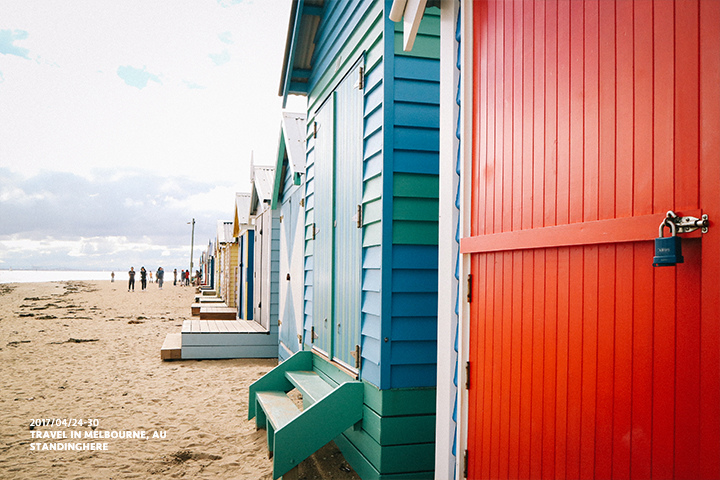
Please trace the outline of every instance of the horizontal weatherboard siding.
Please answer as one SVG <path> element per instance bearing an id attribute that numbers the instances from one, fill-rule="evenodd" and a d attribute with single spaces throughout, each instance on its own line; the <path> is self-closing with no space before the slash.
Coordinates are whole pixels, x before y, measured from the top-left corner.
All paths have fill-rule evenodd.
<path id="1" fill-rule="evenodd" d="M 391 250 L 392 268 L 388 288 L 384 290 L 389 297 L 390 307 L 389 384 L 390 388 L 432 386 L 436 384 L 437 294 L 437 267 L 439 172 L 439 10 L 430 7 L 424 14 L 412 53 L 402 51 L 402 22 L 394 25 L 393 83 L 387 87 L 393 97 L 391 113 L 392 131 L 392 221 L 386 227 L 391 232 L 392 245 L 383 245 Z"/>

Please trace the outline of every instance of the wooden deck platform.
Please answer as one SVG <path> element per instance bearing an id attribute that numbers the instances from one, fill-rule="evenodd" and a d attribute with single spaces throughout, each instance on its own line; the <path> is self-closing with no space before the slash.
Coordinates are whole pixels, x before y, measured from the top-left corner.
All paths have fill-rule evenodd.
<path id="1" fill-rule="evenodd" d="M 182 333 L 268 333 L 268 331 L 255 321 L 239 320 L 221 320 L 217 321 L 213 320 L 184 320 L 182 329 Z"/>
<path id="2" fill-rule="evenodd" d="M 243 320 L 184 320 L 182 330 L 182 359 L 218 359 L 241 358 L 276 358 L 278 354 L 278 329 L 274 326 L 269 332 L 256 322 Z"/>

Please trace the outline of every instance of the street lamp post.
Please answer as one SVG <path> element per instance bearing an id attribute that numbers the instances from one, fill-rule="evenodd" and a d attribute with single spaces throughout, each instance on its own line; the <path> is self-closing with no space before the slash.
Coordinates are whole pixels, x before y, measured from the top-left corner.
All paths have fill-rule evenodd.
<path id="1" fill-rule="evenodd" d="M 188 224 L 192 223 L 191 247 L 190 264 L 190 269 L 188 277 L 193 271 L 193 259 L 194 239 L 194 232 L 195 220 L 193 217 L 192 222 L 188 222 Z"/>

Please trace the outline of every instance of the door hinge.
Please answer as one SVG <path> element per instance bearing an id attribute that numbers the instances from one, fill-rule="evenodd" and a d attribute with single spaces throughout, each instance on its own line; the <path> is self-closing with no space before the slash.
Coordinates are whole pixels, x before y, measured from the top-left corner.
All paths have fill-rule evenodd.
<path id="1" fill-rule="evenodd" d="M 317 125 L 317 121 L 313 122 L 313 138 L 317 138 L 317 129 L 318 131 Z"/>
<path id="2" fill-rule="evenodd" d="M 279 217 L 279 223 L 282 223 L 283 219 L 283 217 L 285 216 L 281 215 Z"/>
<path id="3" fill-rule="evenodd" d="M 357 207 L 357 228 L 362 228 L 363 224 L 363 209 L 362 204 L 358 204 Z"/>
<path id="4" fill-rule="evenodd" d="M 354 350 L 351 354 L 355 361 L 355 368 L 360 368 L 361 360 L 361 347 L 358 345 L 356 345 Z"/>
<path id="5" fill-rule="evenodd" d="M 302 335 L 300 334 L 297 335 L 298 341 L 299 342 L 297 343 L 302 344 Z"/>
<path id="6" fill-rule="evenodd" d="M 361 65 L 361 67 L 359 67 L 359 71 L 358 88 L 359 90 L 363 90 L 364 88 L 364 69 Z"/>
<path id="7" fill-rule="evenodd" d="M 472 302 L 472 274 L 468 274 L 467 277 L 467 302 L 470 303 Z"/>
<path id="8" fill-rule="evenodd" d="M 315 326 L 311 327 L 311 343 L 315 344 L 314 343 L 314 341 L 316 337 L 314 327 Z"/>
<path id="9" fill-rule="evenodd" d="M 470 369 L 471 371 L 470 363 L 468 360 L 466 363 L 466 378 L 465 387 L 468 391 L 470 387 Z"/>
<path id="10" fill-rule="evenodd" d="M 316 225 L 317 224 L 313 223 L 312 230 L 312 239 L 315 240 L 317 232 Z"/>
<path id="11" fill-rule="evenodd" d="M 469 457 L 469 453 L 467 449 L 464 451 L 463 460 L 463 478 L 468 478 L 468 471 Z"/>
<path id="12" fill-rule="evenodd" d="M 301 198 L 300 202 L 300 206 L 303 207 L 305 206 L 305 198 Z"/>

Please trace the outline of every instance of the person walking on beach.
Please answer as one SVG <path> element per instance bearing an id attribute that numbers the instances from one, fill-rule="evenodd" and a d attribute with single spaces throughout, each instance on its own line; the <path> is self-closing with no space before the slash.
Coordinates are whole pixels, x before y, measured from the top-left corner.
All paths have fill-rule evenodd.
<path id="1" fill-rule="evenodd" d="M 156 276 L 157 282 L 159 286 L 159 289 L 162 289 L 163 286 L 164 272 L 162 267 L 159 267 L 157 271 Z"/>
<path id="2" fill-rule="evenodd" d="M 149 273 L 149 283 L 154 283 L 153 278 L 153 274 L 151 270 Z"/>
<path id="3" fill-rule="evenodd" d="M 140 272 L 141 278 L 141 289 L 144 291 L 146 289 L 147 281 L 147 272 L 143 265 Z"/>
<path id="4" fill-rule="evenodd" d="M 115 275 L 113 270 L 111 273 L 111 283 L 115 282 L 114 281 Z"/>
<path id="5" fill-rule="evenodd" d="M 129 292 L 132 290 L 134 293 L 135 276 L 135 272 L 133 267 L 131 267 L 129 273 L 128 271 L 129 276 L 128 291 Z"/>
<path id="6" fill-rule="evenodd" d="M 173 272 L 174 277 L 173 284 L 175 287 L 177 284 L 177 269 L 175 268 Z"/>

